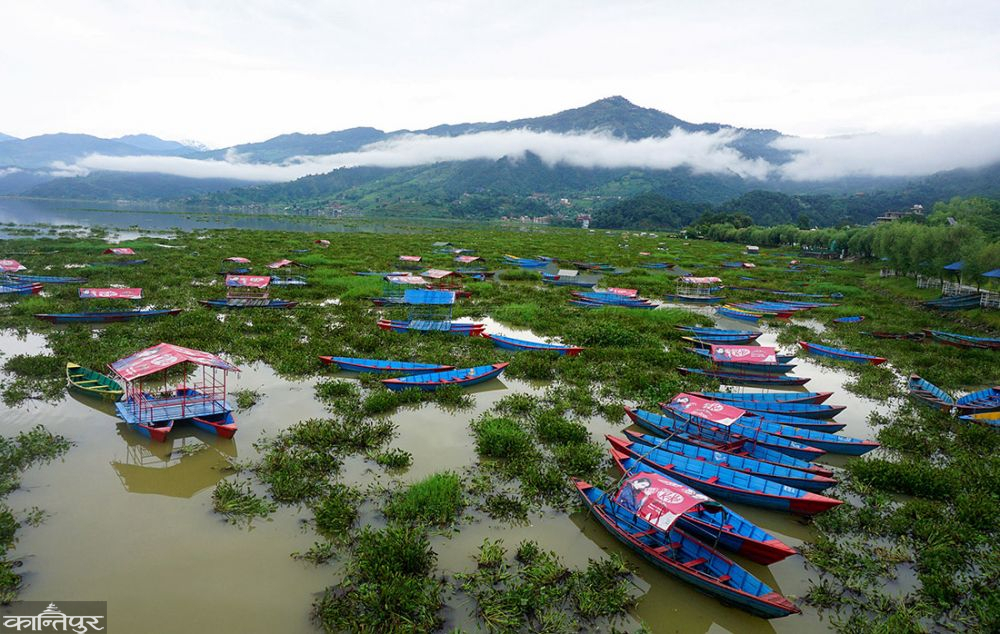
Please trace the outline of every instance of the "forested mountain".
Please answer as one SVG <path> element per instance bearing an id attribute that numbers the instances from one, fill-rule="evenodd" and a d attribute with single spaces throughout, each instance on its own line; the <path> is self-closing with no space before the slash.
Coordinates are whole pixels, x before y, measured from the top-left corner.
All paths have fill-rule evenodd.
<path id="1" fill-rule="evenodd" d="M 36 136 L 23 139 L 11 139 L 0 142 L 0 168 L 9 167 L 24 169 L 34 169 L 51 168 L 55 161 L 70 164 L 76 160 L 90 154 L 100 154 L 112 156 L 129 156 L 146 154 L 169 155 L 178 155 L 190 153 L 192 148 L 176 142 L 163 140 L 151 135 L 133 135 L 111 140 L 85 134 L 56 133 Z"/>

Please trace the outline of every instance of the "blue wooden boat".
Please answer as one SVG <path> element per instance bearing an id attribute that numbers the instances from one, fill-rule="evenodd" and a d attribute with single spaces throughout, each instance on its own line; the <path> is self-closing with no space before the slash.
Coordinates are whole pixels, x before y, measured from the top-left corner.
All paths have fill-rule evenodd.
<path id="1" fill-rule="evenodd" d="M 91 312 L 49 314 L 35 314 L 34 318 L 56 324 L 81 323 L 109 323 L 161 317 L 166 316 L 174 316 L 180 313 L 182 309 L 164 309 L 160 310 L 139 310 L 125 311 Z"/>
<path id="2" fill-rule="evenodd" d="M 740 407 L 739 403 L 744 402 L 771 403 L 809 403 L 818 404 L 827 400 L 834 393 L 830 392 L 738 392 L 717 391 L 713 392 L 694 392 L 696 396 L 733 403 Z"/>
<path id="3" fill-rule="evenodd" d="M 588 288 L 592 288 L 597 282 L 592 279 L 582 279 L 576 276 L 562 276 L 557 274 L 547 273 L 542 273 L 542 279 L 543 283 L 556 286 L 570 286 Z"/>
<path id="4" fill-rule="evenodd" d="M 865 316 L 849 316 L 847 317 L 842 317 L 833 319 L 833 323 L 859 323 L 865 320 Z"/>
<path id="5" fill-rule="evenodd" d="M 410 388 L 414 388 L 426 391 L 433 391 L 440 387 L 447 385 L 457 385 L 461 387 L 469 387 L 498 377 L 509 364 L 505 362 L 468 368 L 463 368 L 447 371 L 412 375 L 399 378 L 385 379 L 381 381 L 389 390 L 398 391 Z"/>
<path id="6" fill-rule="evenodd" d="M 343 371 L 365 373 L 406 374 L 417 374 L 446 371 L 455 369 L 454 366 L 436 364 L 418 363 L 405 361 L 385 360 L 331 356 L 320 356 L 319 358 L 324 364 L 337 366 Z"/>
<path id="7" fill-rule="evenodd" d="M 776 353 L 775 357 L 778 365 L 791 363 L 795 359 L 795 355 L 789 354 L 784 354 Z M 703 348 L 690 348 L 689 346 L 688 350 L 701 356 L 711 359 L 711 351 Z M 762 364 L 745 364 L 748 365 L 764 365 Z"/>
<path id="8" fill-rule="evenodd" d="M 753 313 L 741 310 L 729 308 L 722 306 L 716 309 L 717 314 L 728 318 L 756 323 L 765 316 L 758 313 Z"/>
<path id="9" fill-rule="evenodd" d="M 383 330 L 400 333 L 419 332 L 423 333 L 430 332 L 443 332 L 463 336 L 480 336 L 485 328 L 485 324 L 430 320 L 401 320 L 379 319 L 377 323 L 378 327 Z"/>
<path id="10" fill-rule="evenodd" d="M 199 300 L 200 304 L 211 308 L 232 309 L 259 308 L 276 309 L 289 309 L 295 307 L 299 302 L 293 301 L 277 299 L 257 298 L 224 298 L 222 299 Z"/>
<path id="11" fill-rule="evenodd" d="M 922 302 L 923 306 L 937 310 L 948 311 L 971 309 L 975 309 L 980 307 L 981 298 L 979 292 L 956 296 L 942 297 L 938 299 Z"/>
<path id="12" fill-rule="evenodd" d="M 651 305 L 648 300 L 634 297 L 629 297 L 606 292 L 594 291 L 589 292 L 579 291 L 573 291 L 572 294 L 579 299 L 602 304 L 618 306 L 636 306 L 643 307 Z"/>
<path id="13" fill-rule="evenodd" d="M 721 428 L 707 421 L 684 416 L 672 411 L 662 414 L 639 409 L 625 409 L 632 422 L 654 433 L 669 436 L 695 445 L 724 448 L 731 447 L 751 451 L 751 445 L 763 447 L 799 460 L 801 462 L 813 461 L 825 454 L 823 450 L 755 429 L 738 430 Z M 770 461 L 788 466 L 792 461 L 783 462 L 774 458 L 772 453 Z M 751 456 L 760 460 L 760 456 L 755 453 Z M 829 476 L 829 470 L 824 473 Z"/>
<path id="14" fill-rule="evenodd" d="M 201 430 L 223 438 L 232 438 L 238 429 L 231 411 L 227 411 L 213 416 L 193 417 L 188 420 L 197 428 Z"/>
<path id="15" fill-rule="evenodd" d="M 908 388 L 910 396 L 923 404 L 942 411 L 949 412 L 955 405 L 955 399 L 935 385 L 917 375 L 911 375 L 908 381 Z"/>
<path id="16" fill-rule="evenodd" d="M 659 473 L 684 484 L 716 499 L 740 503 L 761 508 L 809 516 L 834 508 L 843 502 L 816 493 L 808 492 L 725 467 L 689 458 L 685 456 L 662 451 L 657 454 L 663 462 L 657 462 L 648 451 L 641 454 L 632 454 L 612 442 L 611 454 L 613 459 L 620 460 L 623 467 L 630 473 L 648 471 Z"/>
<path id="17" fill-rule="evenodd" d="M 831 419 L 844 410 L 846 406 L 837 406 L 822 404 L 777 402 L 756 402 L 750 401 L 736 406 L 759 413 L 769 413 L 811 419 Z"/>
<path id="18" fill-rule="evenodd" d="M 681 341 L 687 342 L 693 346 L 701 348 L 709 348 L 713 345 L 718 345 L 722 344 L 729 345 L 744 345 L 753 343 L 755 337 L 751 338 L 747 338 L 735 336 L 711 336 L 695 335 L 693 336 L 685 336 L 681 337 Z"/>
<path id="19" fill-rule="evenodd" d="M 737 553 L 761 565 L 770 565 L 795 554 L 795 550 L 731 509 L 707 497 L 704 502 L 708 507 L 699 505 L 687 510 L 676 519 L 677 526 L 697 538 L 732 552 Z M 626 474 L 626 467 L 617 459 L 613 459 L 620 473 Z M 651 448 L 638 445 L 639 450 Z M 688 488 L 678 481 L 677 486 Z"/>
<path id="20" fill-rule="evenodd" d="M 927 329 L 923 331 L 938 341 L 960 347 L 979 348 L 1000 349 L 1000 338 L 981 337 L 965 335 L 943 331 L 931 330 Z"/>
<path id="21" fill-rule="evenodd" d="M 598 302 L 581 298 L 569 300 L 569 303 L 579 307 L 595 309 L 600 308 L 616 308 L 639 309 L 655 309 L 656 305 L 648 303 L 614 303 Z"/>
<path id="22" fill-rule="evenodd" d="M 650 269 L 669 269 L 675 266 L 673 263 L 664 263 L 650 263 L 640 264 L 640 267 Z"/>
<path id="23" fill-rule="evenodd" d="M 846 427 L 845 423 L 807 418 L 790 415 L 746 410 L 745 419 L 747 424 L 753 425 L 758 418 L 763 421 L 780 424 L 807 430 L 829 434 L 837 433 Z M 745 409 L 745 404 L 735 403 L 726 403 L 733 406 Z"/>
<path id="24" fill-rule="evenodd" d="M 780 358 L 795 358 L 790 355 L 779 355 L 779 362 L 773 364 L 745 363 L 733 361 L 721 361 L 713 360 L 709 349 L 703 348 L 687 347 L 688 351 L 703 357 L 710 361 L 715 366 L 726 371 L 746 372 L 753 373 L 781 375 L 793 371 L 796 366 L 786 362 L 782 362 Z"/>
<path id="25" fill-rule="evenodd" d="M 742 330 L 722 329 L 710 327 L 680 326 L 676 326 L 675 328 L 682 331 L 693 333 L 700 338 L 723 337 L 736 337 L 749 340 L 755 340 L 763 334 L 759 331 L 747 330 Z"/>
<path id="26" fill-rule="evenodd" d="M 285 277 L 277 276 L 271 276 L 270 284 L 278 286 L 306 286 L 308 283 L 304 277 L 298 276 L 289 276 Z"/>
<path id="27" fill-rule="evenodd" d="M 700 296 L 673 294 L 665 294 L 664 299 L 669 302 L 678 303 L 685 303 L 709 305 L 721 303 L 726 299 L 722 296 Z"/>
<path id="28" fill-rule="evenodd" d="M 762 432 L 800 444 L 816 448 L 828 453 L 859 456 L 879 447 L 879 443 L 872 441 L 834 434 L 813 431 L 803 428 L 770 422 L 762 417 L 743 417 L 729 426 L 732 431 L 747 437 L 753 437 L 755 433 Z M 660 403 L 661 407 L 668 416 L 675 415 L 683 419 L 696 418 L 674 410 L 668 403 Z M 710 421 L 703 421 L 701 425 L 711 425 Z"/>
<path id="29" fill-rule="evenodd" d="M 803 341 L 799 341 L 799 345 L 808 352 L 816 355 L 831 358 L 842 361 L 873 365 L 878 365 L 885 362 L 886 358 L 831 347 Z"/>
<path id="30" fill-rule="evenodd" d="M 42 290 L 43 285 L 39 283 L 18 283 L 6 283 L 0 284 L 0 295 L 5 295 L 9 294 L 14 295 L 29 295 L 38 293 Z"/>
<path id="31" fill-rule="evenodd" d="M 20 275 L 15 274 L 9 274 L 4 277 L 15 282 L 27 284 L 37 283 L 48 284 L 81 284 L 86 282 L 86 278 L 76 277 L 46 276 Z"/>
<path id="32" fill-rule="evenodd" d="M 669 454 L 680 454 L 686 457 L 757 476 L 777 483 L 804 490 L 818 492 L 828 489 L 838 483 L 834 479 L 805 471 L 759 461 L 752 458 L 735 456 L 670 439 L 659 438 L 626 430 L 627 441 L 607 434 L 606 439 L 615 447 L 637 459 L 646 456 L 659 464 L 669 464 Z"/>
<path id="33" fill-rule="evenodd" d="M 504 260 L 506 263 L 513 264 L 522 268 L 545 268 L 550 262 L 550 260 L 544 259 L 537 259 L 521 258 L 509 255 L 504 255 Z"/>
<path id="34" fill-rule="evenodd" d="M 678 367 L 678 371 L 683 374 L 692 374 L 705 376 L 716 379 L 725 384 L 734 385 L 802 385 L 809 381 L 809 377 L 799 377 L 753 373 L 730 372 Z"/>
<path id="35" fill-rule="evenodd" d="M 251 273 L 251 269 L 247 267 L 236 267 L 236 268 L 221 270 L 219 272 L 220 275 L 246 275 Z"/>
<path id="36" fill-rule="evenodd" d="M 659 569 L 692 585 L 701 592 L 763 618 L 777 618 L 800 612 L 794 604 L 739 566 L 680 529 L 672 526 L 665 530 L 656 527 L 638 516 L 635 512 L 616 503 L 605 492 L 578 479 L 572 479 L 573 483 L 591 514 L 617 539 Z"/>
<path id="37" fill-rule="evenodd" d="M 107 266 L 126 266 L 141 265 L 147 263 L 148 260 L 144 259 L 133 259 L 129 260 L 113 261 L 95 263 L 91 263 L 90 266 L 94 267 Z"/>
<path id="38" fill-rule="evenodd" d="M 982 413 L 996 411 L 1000 410 L 1000 387 L 991 387 L 971 393 L 956 399 L 955 403 L 958 414 Z"/>
<path id="39" fill-rule="evenodd" d="M 584 348 L 579 347 L 522 340 L 509 337 L 484 333 L 482 336 L 490 340 L 499 348 L 516 351 L 531 351 L 554 352 L 560 355 L 575 356 L 579 354 Z"/>

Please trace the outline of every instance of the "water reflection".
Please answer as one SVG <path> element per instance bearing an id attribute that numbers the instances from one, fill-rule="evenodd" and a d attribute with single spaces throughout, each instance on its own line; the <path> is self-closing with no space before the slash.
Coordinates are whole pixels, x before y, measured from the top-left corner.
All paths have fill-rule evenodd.
<path id="1" fill-rule="evenodd" d="M 171 497 L 188 498 L 216 484 L 227 475 L 228 459 L 237 457 L 237 448 L 234 439 L 210 438 L 201 438 L 197 431 L 188 429 L 173 432 L 164 443 L 150 441 L 131 431 L 124 422 L 116 425 L 117 434 L 126 444 L 124 458 L 110 461 L 112 466 L 126 490 L 131 493 L 162 495 Z"/>

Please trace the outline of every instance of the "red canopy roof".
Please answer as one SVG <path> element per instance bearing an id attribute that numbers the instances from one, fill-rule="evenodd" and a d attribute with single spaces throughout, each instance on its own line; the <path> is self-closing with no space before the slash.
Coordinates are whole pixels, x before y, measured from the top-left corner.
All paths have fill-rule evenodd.
<path id="1" fill-rule="evenodd" d="M 281 267 L 297 266 L 298 264 L 292 260 L 286 259 L 282 259 L 275 262 L 268 264 L 267 268 L 274 269 L 283 268 Z"/>
<path id="2" fill-rule="evenodd" d="M 241 287 L 264 288 L 268 287 L 271 281 L 271 276 L 233 275 L 227 275 L 225 280 L 227 287 Z"/>
<path id="3" fill-rule="evenodd" d="M 726 345 L 711 345 L 711 357 L 714 361 L 735 362 L 753 364 L 773 365 L 777 363 L 776 349 L 772 347 L 758 346 Z"/>
<path id="4" fill-rule="evenodd" d="M 0 271 L 9 273 L 19 271 L 26 270 L 26 267 L 19 263 L 18 261 L 10 259 L 6 259 L 4 260 L 0 260 Z"/>
<path id="5" fill-rule="evenodd" d="M 250 259 L 243 257 L 227 257 L 222 261 L 232 262 L 237 263 L 248 264 L 252 261 Z"/>
<path id="6" fill-rule="evenodd" d="M 721 279 L 717 277 L 694 277 L 687 276 L 679 278 L 682 282 L 701 285 L 702 284 L 712 284 L 721 282 Z"/>
<path id="7" fill-rule="evenodd" d="M 421 273 L 422 276 L 426 278 L 437 279 L 442 279 L 456 274 L 455 272 L 446 270 L 436 269 L 429 269 Z"/>
<path id="8" fill-rule="evenodd" d="M 672 409 L 728 427 L 747 412 L 742 409 L 686 393 L 682 393 L 676 396 L 669 405 Z"/>
<path id="9" fill-rule="evenodd" d="M 612 287 L 607 289 L 607 292 L 617 295 L 627 297 L 636 297 L 638 293 L 637 289 L 620 288 Z"/>
<path id="10" fill-rule="evenodd" d="M 314 242 L 324 247 L 328 247 L 331 244 L 329 240 L 323 239 L 319 239 Z"/>
<path id="11" fill-rule="evenodd" d="M 122 247 L 118 248 L 109 248 L 104 251 L 103 250 L 103 254 L 128 255 L 134 255 L 135 253 L 132 248 Z"/>
<path id="12" fill-rule="evenodd" d="M 650 473 L 638 473 L 625 481 L 616 494 L 615 501 L 622 506 L 632 511 L 654 526 L 662 530 L 668 530 L 681 515 L 692 508 L 711 499 L 680 483 L 658 474 Z"/>
<path id="13" fill-rule="evenodd" d="M 401 284 L 422 285 L 428 283 L 422 276 L 408 275 L 390 275 L 385 278 L 388 282 L 396 284 Z"/>
<path id="14" fill-rule="evenodd" d="M 129 381 L 156 373 L 182 363 L 189 362 L 197 365 L 218 368 L 227 371 L 240 371 L 237 367 L 210 353 L 165 343 L 161 343 L 119 360 L 111 364 L 111 368 L 125 381 Z"/>
<path id="15" fill-rule="evenodd" d="M 79 288 L 79 298 L 93 298 L 126 299 L 142 299 L 142 288 Z"/>
<path id="16" fill-rule="evenodd" d="M 454 258 L 455 261 L 464 264 L 468 264 L 477 261 L 482 260 L 481 256 L 463 255 L 459 255 Z"/>
<path id="17" fill-rule="evenodd" d="M 398 259 L 401 261 L 416 262 L 420 262 L 423 258 L 420 256 L 400 255 Z"/>

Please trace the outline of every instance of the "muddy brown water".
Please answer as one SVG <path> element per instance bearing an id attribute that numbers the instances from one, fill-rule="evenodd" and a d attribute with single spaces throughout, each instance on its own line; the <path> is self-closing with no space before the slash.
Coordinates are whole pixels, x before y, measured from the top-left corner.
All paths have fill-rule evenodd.
<path id="1" fill-rule="evenodd" d="M 69 396 L 57 403 L 32 402 L 16 408 L 0 407 L 6 436 L 41 423 L 75 443 L 63 460 L 29 470 L 8 501 L 16 511 L 38 506 L 50 514 L 41 526 L 24 528 L 13 554 L 24 559 L 22 599 L 44 601 L 107 600 L 110 624 L 119 632 L 315 632 L 308 616 L 313 598 L 338 579 L 342 564 L 335 560 L 319 568 L 293 559 L 289 554 L 307 549 L 318 537 L 303 520 L 310 517 L 308 510 L 284 506 L 267 521 L 255 521 L 249 529 L 228 524 L 211 510 L 211 492 L 218 480 L 232 476 L 223 470 L 229 457 L 245 460 L 256 456 L 252 443 L 265 433 L 273 433 L 303 419 L 328 415 L 314 396 L 314 380 L 289 383 L 261 364 L 243 368 L 231 389 L 253 388 L 265 395 L 255 407 L 236 414 L 240 429 L 233 441 L 178 426 L 167 444 L 153 443 L 134 434 L 110 414 L 111 408 L 84 397 Z M 444 575 L 471 570 L 473 555 L 485 538 L 502 539 L 510 549 L 526 538 L 558 552 L 569 566 L 581 566 L 607 552 L 618 552 L 636 567 L 635 583 L 640 602 L 625 627 L 642 620 L 655 632 L 822 632 L 828 627 L 809 606 L 802 606 L 804 614 L 768 622 L 724 605 L 659 571 L 632 554 L 583 511 L 564 513 L 549 511 L 532 514 L 528 526 L 512 526 L 476 516 L 456 533 L 435 533 L 431 539 Z M 407 483 L 444 469 L 460 471 L 477 460 L 467 424 L 501 398 L 514 392 L 541 394 L 546 385 L 503 378 L 471 390 L 476 404 L 469 410 L 447 411 L 433 405 L 401 410 L 392 417 L 398 432 L 391 445 L 413 453 L 413 466 L 404 473 L 390 475 L 360 456 L 347 459 L 342 470 L 342 480 L 364 486 L 374 481 Z M 843 433 L 871 438 L 864 418 L 873 408 L 886 406 L 849 394 L 841 386 L 851 375 L 797 358 L 797 374 L 813 377 L 807 389 L 835 391 L 830 402 L 849 406 L 838 418 L 848 425 Z M 804 595 L 814 574 L 799 555 L 765 568 L 735 556 L 735 560 L 782 593 L 792 597 Z M 792 516 L 733 504 L 735 510 L 795 547 L 812 538 L 811 528 Z M 477 630 L 472 602 L 456 594 L 445 612 L 449 627 Z M 33 335 L 21 340 L 8 331 L 0 334 L 0 347 L 5 355 L 43 351 L 44 338 Z M 617 434 L 628 425 L 624 416 L 614 424 L 595 418 L 586 422 L 596 441 L 607 433 Z M 529 338 L 530 333 L 490 324 L 489 331 Z M 378 524 L 377 514 L 369 511 L 365 517 Z"/>

